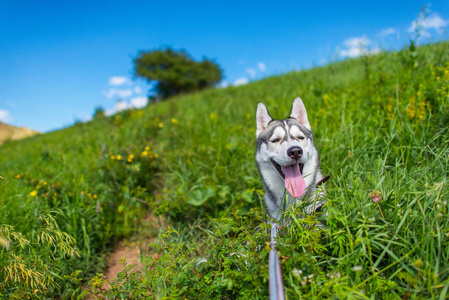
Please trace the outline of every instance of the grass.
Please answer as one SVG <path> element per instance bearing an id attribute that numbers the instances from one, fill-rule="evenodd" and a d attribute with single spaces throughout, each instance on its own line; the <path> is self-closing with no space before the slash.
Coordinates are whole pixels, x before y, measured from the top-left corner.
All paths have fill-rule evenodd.
<path id="1" fill-rule="evenodd" d="M 291 226 L 283 229 L 278 242 L 287 298 L 424 298 L 445 299 L 449 289 L 449 245 L 447 176 L 449 172 L 448 123 L 449 43 L 441 43 L 344 61 L 318 68 L 264 79 L 244 86 L 213 90 L 182 96 L 139 110 L 134 110 L 25 140 L 7 143 L 0 148 L 0 221 L 29 241 L 27 249 L 2 229 L 2 238 L 9 246 L 2 249 L 0 287 L 3 296 L 27 297 L 70 297 L 87 292 L 85 281 L 104 268 L 104 257 L 110 247 L 121 237 L 139 233 L 139 223 L 149 211 L 169 218 L 170 230 L 161 233 L 155 243 L 143 247 L 146 272 L 140 277 L 125 271 L 110 291 L 100 290 L 101 277 L 95 277 L 90 292 L 110 298 L 130 297 L 179 298 L 268 299 L 268 235 L 264 230 L 263 187 L 255 165 L 255 112 L 257 103 L 263 100 L 275 118 L 286 118 L 293 98 L 301 96 L 306 105 L 320 155 L 323 173 L 332 175 L 327 188 L 329 215 L 326 228 L 318 228 L 316 216 L 297 219 L 301 206 L 286 212 L 293 221 Z M 43 289 L 19 276 L 11 276 L 3 270 L 18 260 L 12 256 L 23 257 L 33 271 L 43 273 L 44 277 L 35 280 L 48 283 L 49 288 Z M 65 234 L 75 239 L 61 247 L 37 237 L 45 229 L 57 238 Z M 50 216 L 56 221 L 50 229 L 42 222 L 42 216 Z M 373 204 L 374 195 L 382 200 Z"/>

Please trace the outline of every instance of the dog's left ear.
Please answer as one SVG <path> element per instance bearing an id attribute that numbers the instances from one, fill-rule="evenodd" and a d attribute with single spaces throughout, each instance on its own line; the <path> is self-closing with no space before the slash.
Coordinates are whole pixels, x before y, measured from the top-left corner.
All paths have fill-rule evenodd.
<path id="1" fill-rule="evenodd" d="M 299 96 L 293 101 L 290 117 L 296 119 L 299 123 L 301 125 L 307 129 L 310 130 L 312 129 L 308 120 L 307 113 L 306 109 L 302 100 Z"/>
<path id="2" fill-rule="evenodd" d="M 265 130 L 272 119 L 272 118 L 269 113 L 267 108 L 263 103 L 259 103 L 257 107 L 256 119 L 257 129 L 256 133 L 256 137 Z"/>

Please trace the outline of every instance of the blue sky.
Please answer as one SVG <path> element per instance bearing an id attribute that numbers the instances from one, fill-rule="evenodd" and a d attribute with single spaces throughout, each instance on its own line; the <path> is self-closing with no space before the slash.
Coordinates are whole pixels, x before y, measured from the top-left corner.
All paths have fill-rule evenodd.
<path id="1" fill-rule="evenodd" d="M 166 46 L 186 50 L 197 60 L 204 56 L 215 59 L 224 71 L 225 78 L 222 85 L 241 84 L 269 76 L 320 65 L 344 58 L 360 56 L 360 44 L 372 52 L 395 49 L 405 46 L 413 35 L 413 22 L 418 19 L 422 5 L 426 7 L 427 17 L 420 20 L 424 30 L 421 42 L 427 42 L 448 39 L 449 17 L 449 1 L 295 1 L 69 1 L 38 1 L 0 0 L 0 121 L 45 132 L 71 125 L 76 120 L 88 120 L 99 105 L 111 114 L 121 109 L 144 106 L 150 86 L 143 80 L 133 78 L 132 60 L 140 50 L 151 50 Z"/>

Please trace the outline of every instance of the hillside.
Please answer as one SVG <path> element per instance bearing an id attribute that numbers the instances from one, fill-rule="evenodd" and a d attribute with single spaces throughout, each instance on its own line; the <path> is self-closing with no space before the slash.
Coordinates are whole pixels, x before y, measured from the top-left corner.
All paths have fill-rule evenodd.
<path id="1" fill-rule="evenodd" d="M 268 235 L 264 230 L 263 186 L 255 164 L 255 115 L 257 103 L 263 100 L 274 118 L 287 118 L 293 98 L 300 96 L 305 101 L 324 173 L 331 175 L 327 190 L 329 216 L 325 228 L 316 228 L 316 216 L 298 219 L 300 207 L 288 212 L 293 225 L 283 229 L 278 244 L 286 292 L 290 299 L 305 298 L 445 298 L 449 290 L 449 221 L 448 215 L 449 133 L 449 43 L 440 43 L 338 62 L 326 66 L 264 79 L 244 86 L 217 89 L 178 97 L 138 110 L 132 110 L 69 128 L 5 144 L 0 149 L 0 212 L 1 224 L 0 292 L 2 296 L 66 298 L 88 292 L 108 299 L 116 297 L 178 298 L 267 299 L 268 295 Z M 141 222 L 150 213 L 168 218 L 168 231 L 155 229 L 150 233 L 158 239 L 152 245 L 140 245 L 147 273 L 120 274 L 113 290 L 103 291 L 100 277 L 87 281 L 105 266 L 105 255 L 121 237 L 144 235 Z M 373 195 L 382 199 L 376 203 L 372 201 Z"/>
<path id="2" fill-rule="evenodd" d="M 4 143 L 5 141 L 18 140 L 38 134 L 39 132 L 36 131 L 25 127 L 17 127 L 13 126 L 0 122 L 0 145 Z"/>

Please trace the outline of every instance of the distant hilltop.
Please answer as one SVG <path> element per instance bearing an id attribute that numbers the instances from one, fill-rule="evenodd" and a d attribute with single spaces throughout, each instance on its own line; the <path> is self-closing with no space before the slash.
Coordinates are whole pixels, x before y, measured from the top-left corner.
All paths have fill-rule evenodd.
<path id="1" fill-rule="evenodd" d="M 0 145 L 7 141 L 13 140 L 17 140 L 32 136 L 38 134 L 39 134 L 39 132 L 25 127 L 17 127 L 5 124 L 5 123 L 0 122 Z"/>

